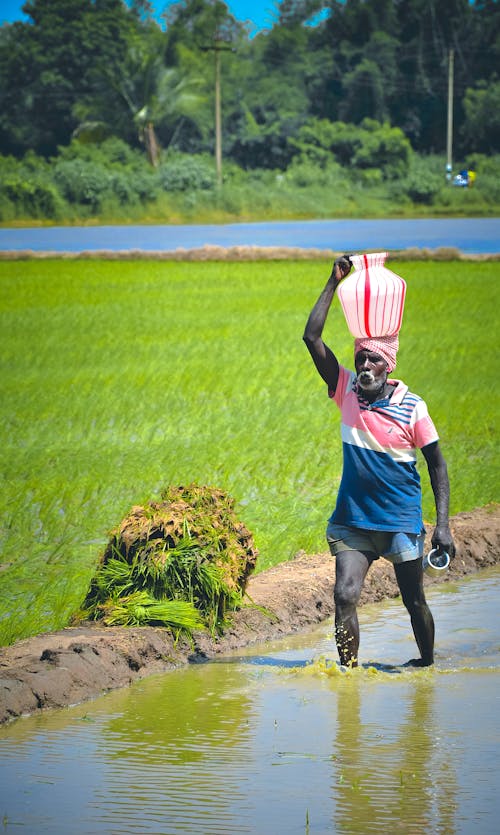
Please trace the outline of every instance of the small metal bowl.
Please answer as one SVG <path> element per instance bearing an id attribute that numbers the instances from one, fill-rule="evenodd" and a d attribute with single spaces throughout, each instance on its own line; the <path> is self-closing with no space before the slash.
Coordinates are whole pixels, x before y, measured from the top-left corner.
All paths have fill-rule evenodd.
<path id="1" fill-rule="evenodd" d="M 448 553 L 444 551 L 440 551 L 439 549 L 432 549 L 428 554 L 423 557 L 423 568 L 425 573 L 431 576 L 440 576 L 449 566 L 450 562 L 450 558 Z"/>

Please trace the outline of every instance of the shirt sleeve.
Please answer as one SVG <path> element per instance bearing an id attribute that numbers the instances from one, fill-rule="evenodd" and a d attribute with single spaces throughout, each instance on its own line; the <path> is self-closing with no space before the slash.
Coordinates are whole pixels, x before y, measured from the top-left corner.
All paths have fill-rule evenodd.
<path id="1" fill-rule="evenodd" d="M 343 401 L 345 396 L 351 387 L 355 377 L 354 373 L 350 371 L 341 365 L 339 365 L 339 377 L 335 391 L 329 388 L 328 391 L 328 396 L 333 399 L 339 408 L 342 408 Z"/>
<path id="2" fill-rule="evenodd" d="M 416 448 L 421 448 L 439 440 L 439 436 L 432 420 L 428 412 L 426 403 L 421 399 L 416 406 L 412 416 L 412 425 L 414 444 Z"/>

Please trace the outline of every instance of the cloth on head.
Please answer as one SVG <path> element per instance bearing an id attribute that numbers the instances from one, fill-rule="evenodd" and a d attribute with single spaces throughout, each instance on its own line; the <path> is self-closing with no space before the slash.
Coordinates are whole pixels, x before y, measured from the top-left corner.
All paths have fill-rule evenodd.
<path id="1" fill-rule="evenodd" d="M 359 351 L 363 350 L 367 350 L 380 355 L 386 361 L 388 368 L 388 372 L 392 372 L 396 366 L 396 357 L 399 346 L 399 336 L 396 334 L 391 336 L 369 337 L 360 337 L 355 340 L 354 356 L 356 356 Z"/>

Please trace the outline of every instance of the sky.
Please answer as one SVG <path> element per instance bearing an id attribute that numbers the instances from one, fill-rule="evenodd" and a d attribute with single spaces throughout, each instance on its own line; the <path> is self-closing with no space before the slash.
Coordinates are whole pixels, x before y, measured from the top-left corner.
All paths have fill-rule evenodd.
<path id="1" fill-rule="evenodd" d="M 249 20 L 257 31 L 264 28 L 271 28 L 275 14 L 275 0 L 224 0 L 235 17 L 242 22 Z M 26 0 L 0 0 L 0 23 L 26 19 L 21 10 Z M 154 8 L 160 13 L 175 0 L 152 0 Z"/>

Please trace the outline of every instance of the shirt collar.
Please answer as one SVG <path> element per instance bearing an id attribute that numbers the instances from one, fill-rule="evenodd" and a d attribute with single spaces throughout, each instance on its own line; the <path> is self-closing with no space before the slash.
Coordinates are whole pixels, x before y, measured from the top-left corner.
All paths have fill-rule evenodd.
<path id="1" fill-rule="evenodd" d="M 382 407 L 391 404 L 400 404 L 408 390 L 408 387 L 401 380 L 391 379 L 387 381 L 390 385 L 394 386 L 395 390 L 390 398 L 385 397 L 370 404 L 358 390 L 356 377 L 354 377 L 352 389 L 356 394 L 359 400 L 368 405 Z"/>

